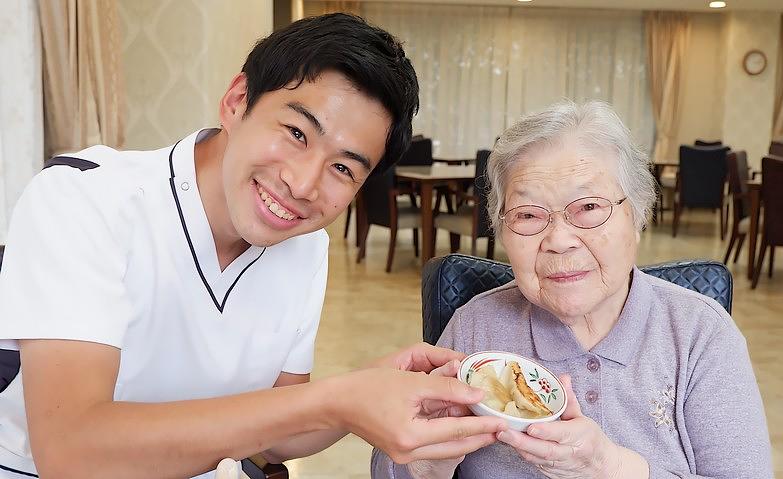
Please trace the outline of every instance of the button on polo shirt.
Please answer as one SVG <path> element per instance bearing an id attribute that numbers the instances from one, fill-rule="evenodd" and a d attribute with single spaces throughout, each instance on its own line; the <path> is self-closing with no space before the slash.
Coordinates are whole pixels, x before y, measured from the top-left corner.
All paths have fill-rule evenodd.
<path id="1" fill-rule="evenodd" d="M 271 387 L 281 372 L 300 374 L 311 372 L 314 342 L 322 306 L 327 274 L 328 235 L 322 230 L 290 239 L 268 248 L 251 246 L 222 272 L 196 181 L 193 151 L 196 141 L 213 133 L 210 129 L 194 133 L 173 146 L 150 152 L 120 152 L 100 145 L 54 160 L 28 185 L 13 214 L 0 280 L 0 348 L 16 349 L 16 339 L 63 339 L 87 341 L 110 345 L 122 351 L 114 398 L 123 401 L 158 402 L 215 397 Z M 0 465 L 34 474 L 27 432 L 20 373 L 0 395 Z"/>

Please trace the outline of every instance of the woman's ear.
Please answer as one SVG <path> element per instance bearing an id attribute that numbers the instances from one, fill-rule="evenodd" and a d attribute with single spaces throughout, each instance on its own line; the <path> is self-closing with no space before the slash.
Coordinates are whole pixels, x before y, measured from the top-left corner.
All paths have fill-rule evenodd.
<path id="1" fill-rule="evenodd" d="M 229 133 L 235 124 L 241 120 L 246 110 L 247 90 L 247 81 L 245 73 L 238 73 L 232 80 L 228 89 L 220 101 L 219 112 L 219 116 L 221 127 Z"/>

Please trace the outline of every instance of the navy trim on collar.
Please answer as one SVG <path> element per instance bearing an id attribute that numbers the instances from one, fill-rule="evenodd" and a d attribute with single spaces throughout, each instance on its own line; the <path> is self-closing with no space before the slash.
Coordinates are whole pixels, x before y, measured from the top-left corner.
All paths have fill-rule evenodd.
<path id="1" fill-rule="evenodd" d="M 83 171 L 96 168 L 100 165 L 91 161 L 79 158 L 66 156 L 57 156 L 45 161 L 43 168 L 44 169 L 54 166 L 61 165 L 73 167 Z"/>
<path id="2" fill-rule="evenodd" d="M 266 250 L 265 246 L 257 257 L 250 262 L 237 276 L 231 285 L 227 290 L 221 302 L 218 300 L 213 291 L 203 272 L 193 245 L 187 226 L 174 181 L 175 175 L 173 163 L 173 155 L 177 145 L 183 140 L 179 140 L 172 148 L 169 154 L 169 165 L 171 174 L 169 181 L 172 193 L 177 209 L 183 230 L 195 265 L 198 273 L 213 302 L 220 313 L 223 313 L 226 303 L 231 292 L 243 274 L 254 264 L 259 260 Z"/>
<path id="3" fill-rule="evenodd" d="M 24 476 L 33 477 L 39 477 L 38 475 L 31 473 L 18 470 L 5 466 L 0 464 L 0 470 L 4 470 L 13 473 Z"/>

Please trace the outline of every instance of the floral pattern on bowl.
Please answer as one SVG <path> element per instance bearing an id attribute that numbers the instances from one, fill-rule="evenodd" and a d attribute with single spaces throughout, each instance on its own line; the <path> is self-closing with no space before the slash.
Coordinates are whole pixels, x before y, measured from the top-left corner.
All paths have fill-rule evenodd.
<path id="1" fill-rule="evenodd" d="M 512 429 L 524 431 L 530 424 L 557 420 L 565 409 L 567 401 L 562 385 L 555 375 L 545 367 L 526 357 L 500 351 L 482 351 L 470 355 L 463 360 L 458 371 L 458 380 L 469 384 L 470 377 L 479 369 L 483 367 L 493 367 L 498 375 L 509 361 L 516 361 L 520 365 L 524 372 L 527 383 L 554 414 L 543 418 L 533 419 L 514 417 L 495 410 L 481 403 L 468 406 L 474 414 L 483 416 L 490 415 L 504 418 Z"/>

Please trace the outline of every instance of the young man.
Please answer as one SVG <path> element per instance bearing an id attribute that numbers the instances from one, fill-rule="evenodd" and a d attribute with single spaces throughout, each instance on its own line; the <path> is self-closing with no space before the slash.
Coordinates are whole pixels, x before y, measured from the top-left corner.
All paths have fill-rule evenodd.
<path id="1" fill-rule="evenodd" d="M 354 17 L 338 14 L 299 21 L 258 43 L 219 104 L 221 128 L 197 131 L 170 147 L 148 152 L 121 152 L 100 146 L 51 160 L 21 197 L 13 217 L 0 282 L 0 345 L 21 351 L 21 371 L 11 370 L 10 383 L 0 395 L 0 477 L 103 478 L 206 477 L 222 457 L 244 458 L 260 452 L 272 462 L 313 454 L 352 431 L 401 461 L 458 456 L 492 442 L 503 422 L 492 418 L 458 417 L 462 405 L 479 401 L 483 394 L 442 375 L 453 375 L 457 353 L 420 344 L 378 361 L 374 367 L 310 383 L 313 348 L 326 283 L 328 238 L 322 228 L 338 217 L 373 170 L 388 169 L 410 143 L 411 121 L 419 102 L 415 73 L 399 44 L 389 34 Z M 438 368 L 442 376 L 418 374 Z"/>

